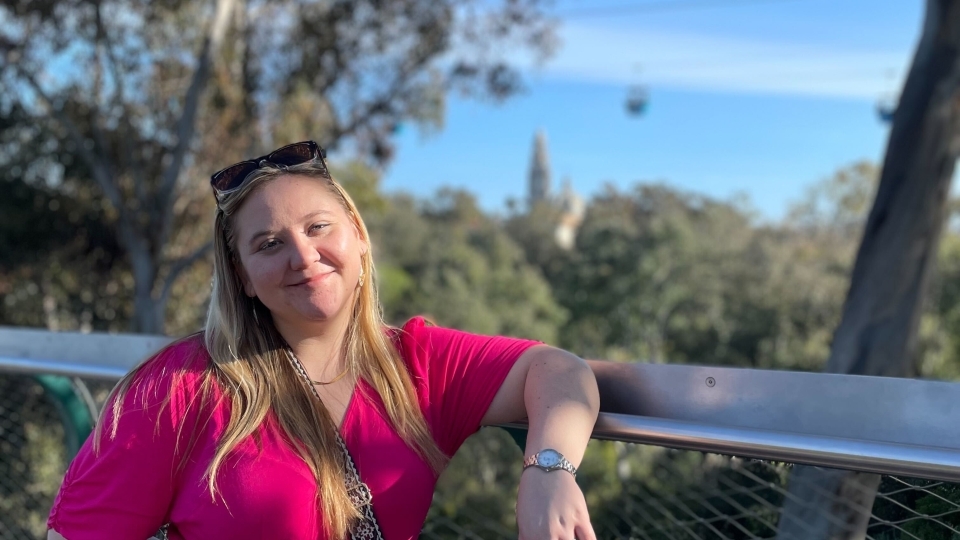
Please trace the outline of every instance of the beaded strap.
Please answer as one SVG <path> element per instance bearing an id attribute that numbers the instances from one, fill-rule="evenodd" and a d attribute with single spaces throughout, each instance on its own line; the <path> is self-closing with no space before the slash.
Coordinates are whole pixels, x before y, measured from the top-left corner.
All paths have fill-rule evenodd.
<path id="1" fill-rule="evenodd" d="M 343 455 L 347 470 L 347 484 L 348 496 L 355 507 L 361 510 L 362 517 L 350 532 L 351 538 L 355 540 L 383 540 L 379 525 L 374 514 L 372 504 L 372 493 L 367 485 L 361 480 L 353 460 L 338 430 L 335 430 L 336 441 Z M 320 396 L 315 387 L 310 383 L 310 379 L 302 364 L 289 347 L 286 351 L 292 364 L 316 397 L 322 403 Z"/>

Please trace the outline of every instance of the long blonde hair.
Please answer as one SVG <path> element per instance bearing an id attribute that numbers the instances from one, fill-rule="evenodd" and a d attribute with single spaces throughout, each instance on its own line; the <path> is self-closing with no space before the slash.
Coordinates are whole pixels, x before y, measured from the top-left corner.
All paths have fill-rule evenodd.
<path id="1" fill-rule="evenodd" d="M 269 310 L 257 299 L 246 296 L 237 270 L 239 261 L 235 248 L 233 217 L 251 193 L 282 175 L 293 174 L 316 179 L 333 194 L 353 221 L 364 243 L 370 244 L 368 231 L 352 199 L 324 168 L 313 162 L 282 169 L 265 167 L 253 172 L 240 187 L 219 197 L 214 226 L 214 273 L 212 293 L 203 338 L 211 359 L 201 378 L 203 393 L 214 384 L 222 388 L 231 405 L 231 415 L 207 470 L 208 487 L 212 496 L 217 497 L 216 476 L 226 457 L 240 442 L 255 434 L 271 411 L 297 452 L 314 474 L 326 531 L 331 538 L 344 538 L 361 512 L 349 501 L 344 459 L 336 443 L 336 425 L 328 412 L 294 370 L 285 352 L 286 344 L 274 325 Z M 365 381 L 379 394 L 390 422 L 401 438 L 439 474 L 448 460 L 434 440 L 419 404 L 412 379 L 386 330 L 378 297 L 371 248 L 361 256 L 361 267 L 365 276 L 354 301 L 353 314 L 344 338 L 344 358 L 353 375 Z M 124 378 L 115 390 L 114 427 L 119 417 L 119 405 L 135 371 Z"/>

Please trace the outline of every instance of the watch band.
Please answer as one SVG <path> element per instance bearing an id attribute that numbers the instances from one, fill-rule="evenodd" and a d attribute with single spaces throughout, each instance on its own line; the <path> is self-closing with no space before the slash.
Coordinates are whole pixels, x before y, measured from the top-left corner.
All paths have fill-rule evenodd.
<path id="1" fill-rule="evenodd" d="M 544 449 L 524 459 L 523 466 L 524 470 L 530 467 L 536 467 L 542 470 L 549 472 L 557 470 L 563 470 L 569 472 L 575 477 L 577 473 L 577 468 L 571 463 L 559 452 L 553 449 Z"/>

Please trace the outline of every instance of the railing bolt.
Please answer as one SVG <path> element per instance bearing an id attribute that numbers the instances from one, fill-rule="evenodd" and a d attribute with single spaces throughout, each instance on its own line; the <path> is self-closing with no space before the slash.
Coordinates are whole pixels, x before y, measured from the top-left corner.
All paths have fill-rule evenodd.
<path id="1" fill-rule="evenodd" d="M 706 380 L 706 385 L 709 387 L 714 387 L 716 383 L 715 379 L 712 377 L 707 377 Z"/>

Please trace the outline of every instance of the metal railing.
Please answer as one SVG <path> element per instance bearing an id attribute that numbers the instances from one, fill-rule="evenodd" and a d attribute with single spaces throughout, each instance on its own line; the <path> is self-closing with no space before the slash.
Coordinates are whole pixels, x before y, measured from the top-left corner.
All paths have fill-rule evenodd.
<path id="1" fill-rule="evenodd" d="M 790 494 L 786 484 L 793 463 L 884 474 L 866 538 L 889 540 L 896 538 L 943 539 L 960 538 L 960 487 L 949 482 L 960 481 L 960 431 L 952 427 L 960 411 L 960 385 L 930 381 L 709 367 L 591 362 L 601 388 L 602 410 L 594 435 L 590 448 L 579 475 L 600 538 L 697 539 L 774 538 L 782 506 Z M 73 388 L 81 403 L 103 398 L 113 381 L 170 340 L 156 337 L 61 334 L 30 330 L 0 328 L 0 539 L 41 538 L 45 516 L 72 450 L 69 431 L 77 429 L 64 400 L 36 375 L 59 376 Z M 516 538 L 508 516 L 518 475 L 514 461 L 519 452 L 502 430 L 484 430 L 457 455 L 446 478 L 495 478 L 471 500 L 457 500 L 457 486 L 448 486 L 449 500 L 436 500 L 423 533 L 424 538 Z M 444 477 L 437 490 L 444 493 Z"/>

